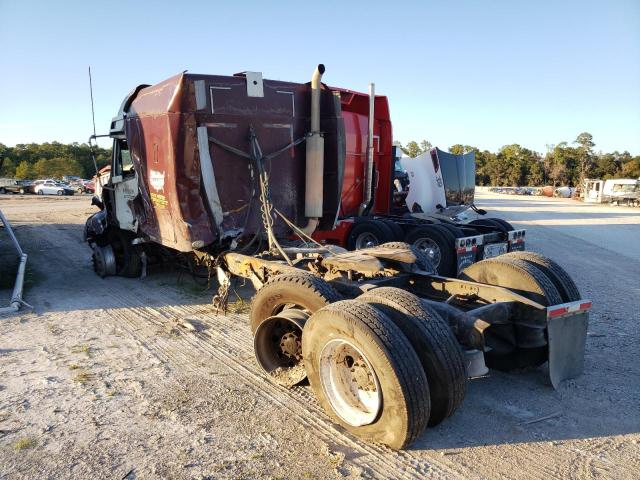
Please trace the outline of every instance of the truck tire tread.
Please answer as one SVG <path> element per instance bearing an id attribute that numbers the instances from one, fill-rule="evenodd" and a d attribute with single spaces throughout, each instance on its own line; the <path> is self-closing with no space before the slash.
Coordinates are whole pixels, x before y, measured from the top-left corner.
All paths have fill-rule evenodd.
<path id="1" fill-rule="evenodd" d="M 417 261 L 415 263 L 417 267 L 430 273 L 435 272 L 435 268 L 427 255 L 416 247 L 415 246 L 405 242 L 397 241 L 399 242 L 388 242 L 379 246 L 383 247 L 405 249 L 409 249 L 416 257 Z"/>
<path id="2" fill-rule="evenodd" d="M 391 318 L 407 337 L 418 354 L 428 380 L 431 399 L 431 414 L 427 425 L 434 427 L 453 414 L 464 398 L 466 389 L 466 371 L 464 355 L 451 329 L 441 316 L 412 293 L 393 287 L 380 287 L 361 295 L 358 299 L 374 306 Z M 395 315 L 388 310 L 395 311 Z"/>
<path id="3" fill-rule="evenodd" d="M 266 318 L 275 314 L 282 305 L 289 303 L 295 303 L 312 313 L 326 305 L 344 299 L 331 285 L 321 278 L 308 273 L 299 273 L 286 273 L 272 277 L 257 291 L 252 300 L 249 317 L 252 332 L 254 332 L 260 323 Z M 292 301 L 286 301 L 287 297 Z"/>
<path id="4" fill-rule="evenodd" d="M 557 263 L 551 259 L 535 252 L 525 251 L 513 251 L 503 256 L 510 258 L 517 258 L 532 263 L 544 271 L 544 272 L 554 284 L 563 298 L 565 302 L 577 301 L 582 298 L 581 294 L 576 284 L 567 272 Z"/>
<path id="5" fill-rule="evenodd" d="M 319 379 L 318 372 L 310 347 L 321 330 L 331 327 L 326 320 L 337 317 L 347 324 L 354 337 L 381 344 L 386 359 L 386 363 L 400 385 L 400 391 L 387 391 L 385 397 L 390 405 L 394 401 L 404 404 L 407 418 L 406 431 L 399 432 L 399 439 L 388 446 L 397 449 L 404 448 L 420 436 L 425 429 L 430 415 L 430 398 L 428 382 L 419 359 L 410 342 L 395 323 L 374 307 L 357 300 L 345 300 L 326 306 L 310 317 L 303 331 L 303 354 L 308 375 L 312 387 L 326 412 L 349 431 L 369 441 L 384 441 L 376 435 L 388 434 L 384 426 L 375 424 L 385 422 L 385 402 L 383 402 L 383 411 L 374 424 L 363 427 L 353 427 L 340 420 L 334 413 L 329 403 L 325 398 Z M 392 411 L 387 414 L 395 416 Z M 376 372 L 379 377 L 381 372 Z"/>

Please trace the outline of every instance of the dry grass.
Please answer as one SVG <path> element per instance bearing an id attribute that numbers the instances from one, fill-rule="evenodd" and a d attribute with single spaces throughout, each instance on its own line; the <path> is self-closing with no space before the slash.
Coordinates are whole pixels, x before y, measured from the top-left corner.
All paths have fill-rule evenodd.
<path id="1" fill-rule="evenodd" d="M 63 333 L 63 330 L 59 327 L 56 325 L 52 323 L 49 323 L 48 325 L 48 329 L 50 332 L 52 334 L 57 336 Z"/>
<path id="2" fill-rule="evenodd" d="M 81 344 L 72 348 L 71 351 L 73 353 L 83 353 L 90 357 L 91 353 L 91 347 L 87 344 Z"/>
<path id="3" fill-rule="evenodd" d="M 250 308 L 250 302 L 248 302 L 238 296 L 238 299 L 234 302 L 229 302 L 227 309 L 229 312 L 237 314 L 245 314 L 249 312 Z"/>
<path id="4" fill-rule="evenodd" d="M 83 385 L 87 384 L 88 383 L 93 379 L 93 375 L 88 372 L 84 371 L 80 372 L 74 376 L 72 380 Z"/>
<path id="5" fill-rule="evenodd" d="M 31 438 L 26 437 L 20 439 L 13 443 L 12 447 L 13 445 L 14 450 L 19 451 L 32 448 L 36 446 L 36 442 L 35 440 Z"/>

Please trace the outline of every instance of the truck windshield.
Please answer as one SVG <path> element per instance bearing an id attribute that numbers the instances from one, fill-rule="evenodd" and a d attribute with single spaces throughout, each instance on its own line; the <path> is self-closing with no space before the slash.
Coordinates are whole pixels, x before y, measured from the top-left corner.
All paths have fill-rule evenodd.
<path id="1" fill-rule="evenodd" d="M 632 193 L 638 190 L 638 185 L 636 184 L 617 184 L 613 186 L 613 192 L 620 193 Z"/>

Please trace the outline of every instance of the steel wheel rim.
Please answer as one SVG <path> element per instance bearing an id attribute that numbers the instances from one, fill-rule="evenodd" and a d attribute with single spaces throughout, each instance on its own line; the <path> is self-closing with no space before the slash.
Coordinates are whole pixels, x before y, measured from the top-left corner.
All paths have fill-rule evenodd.
<path id="1" fill-rule="evenodd" d="M 382 394 L 378 379 L 370 363 L 360 350 L 348 341 L 341 339 L 335 339 L 328 342 L 323 348 L 320 355 L 319 375 L 323 390 L 334 412 L 346 423 L 353 426 L 363 426 L 373 423 L 378 416 L 382 406 Z"/>
<path id="2" fill-rule="evenodd" d="M 414 246 L 425 253 L 431 261 L 435 267 L 439 266 L 441 259 L 441 252 L 439 247 L 436 242 L 429 238 L 420 238 L 414 242 Z"/>
<path id="3" fill-rule="evenodd" d="M 379 240 L 373 233 L 369 232 L 363 232 L 356 238 L 355 245 L 356 249 L 361 249 L 374 247 L 380 244 Z"/>

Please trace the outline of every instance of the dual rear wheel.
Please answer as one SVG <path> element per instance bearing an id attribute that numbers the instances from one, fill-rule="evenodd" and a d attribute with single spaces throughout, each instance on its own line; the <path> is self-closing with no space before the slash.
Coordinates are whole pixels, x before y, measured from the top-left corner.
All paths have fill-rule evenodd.
<path id="1" fill-rule="evenodd" d="M 435 426 L 454 413 L 464 398 L 467 378 L 464 355 L 448 323 L 424 301 L 407 291 L 390 287 L 375 288 L 351 300 L 345 300 L 324 280 L 309 274 L 287 274 L 271 278 L 255 295 L 250 316 L 258 362 L 276 383 L 291 387 L 307 378 L 319 402 L 330 417 L 350 432 L 366 441 L 382 443 L 396 449 L 408 446 L 429 426 Z M 545 306 L 578 299 L 580 295 L 567 273 L 557 264 L 539 255 L 525 252 L 482 261 L 464 270 L 462 278 L 508 288 Z M 546 329 L 527 329 L 526 325 L 514 321 L 505 325 L 492 325 L 486 332 L 487 344 L 493 349 L 485 354 L 488 366 L 502 370 L 510 370 L 540 365 L 548 359 Z"/>
<path id="2" fill-rule="evenodd" d="M 476 263 L 463 270 L 460 275 L 460 279 L 504 287 L 545 306 L 549 306 L 581 299 L 579 290 L 567 272 L 553 260 L 532 252 L 511 252 L 501 256 Z M 508 371 L 539 366 L 548 361 L 548 337 L 546 328 L 534 328 L 514 317 L 510 323 L 491 326 L 485 333 L 485 341 L 490 350 L 485 353 L 485 359 L 488 367 Z"/>
<path id="3" fill-rule="evenodd" d="M 278 275 L 268 281 L 254 297 L 250 316 L 258 362 L 274 382 L 287 386 L 295 385 L 307 377 L 321 405 L 335 421 L 354 434 L 368 441 L 382 443 L 394 448 L 402 448 L 415 440 L 427 426 L 436 425 L 453 413 L 464 397 L 466 378 L 463 354 L 446 322 L 413 294 L 396 288 L 385 287 L 372 290 L 354 300 L 339 300 L 339 294 L 320 278 L 305 274 Z"/>

